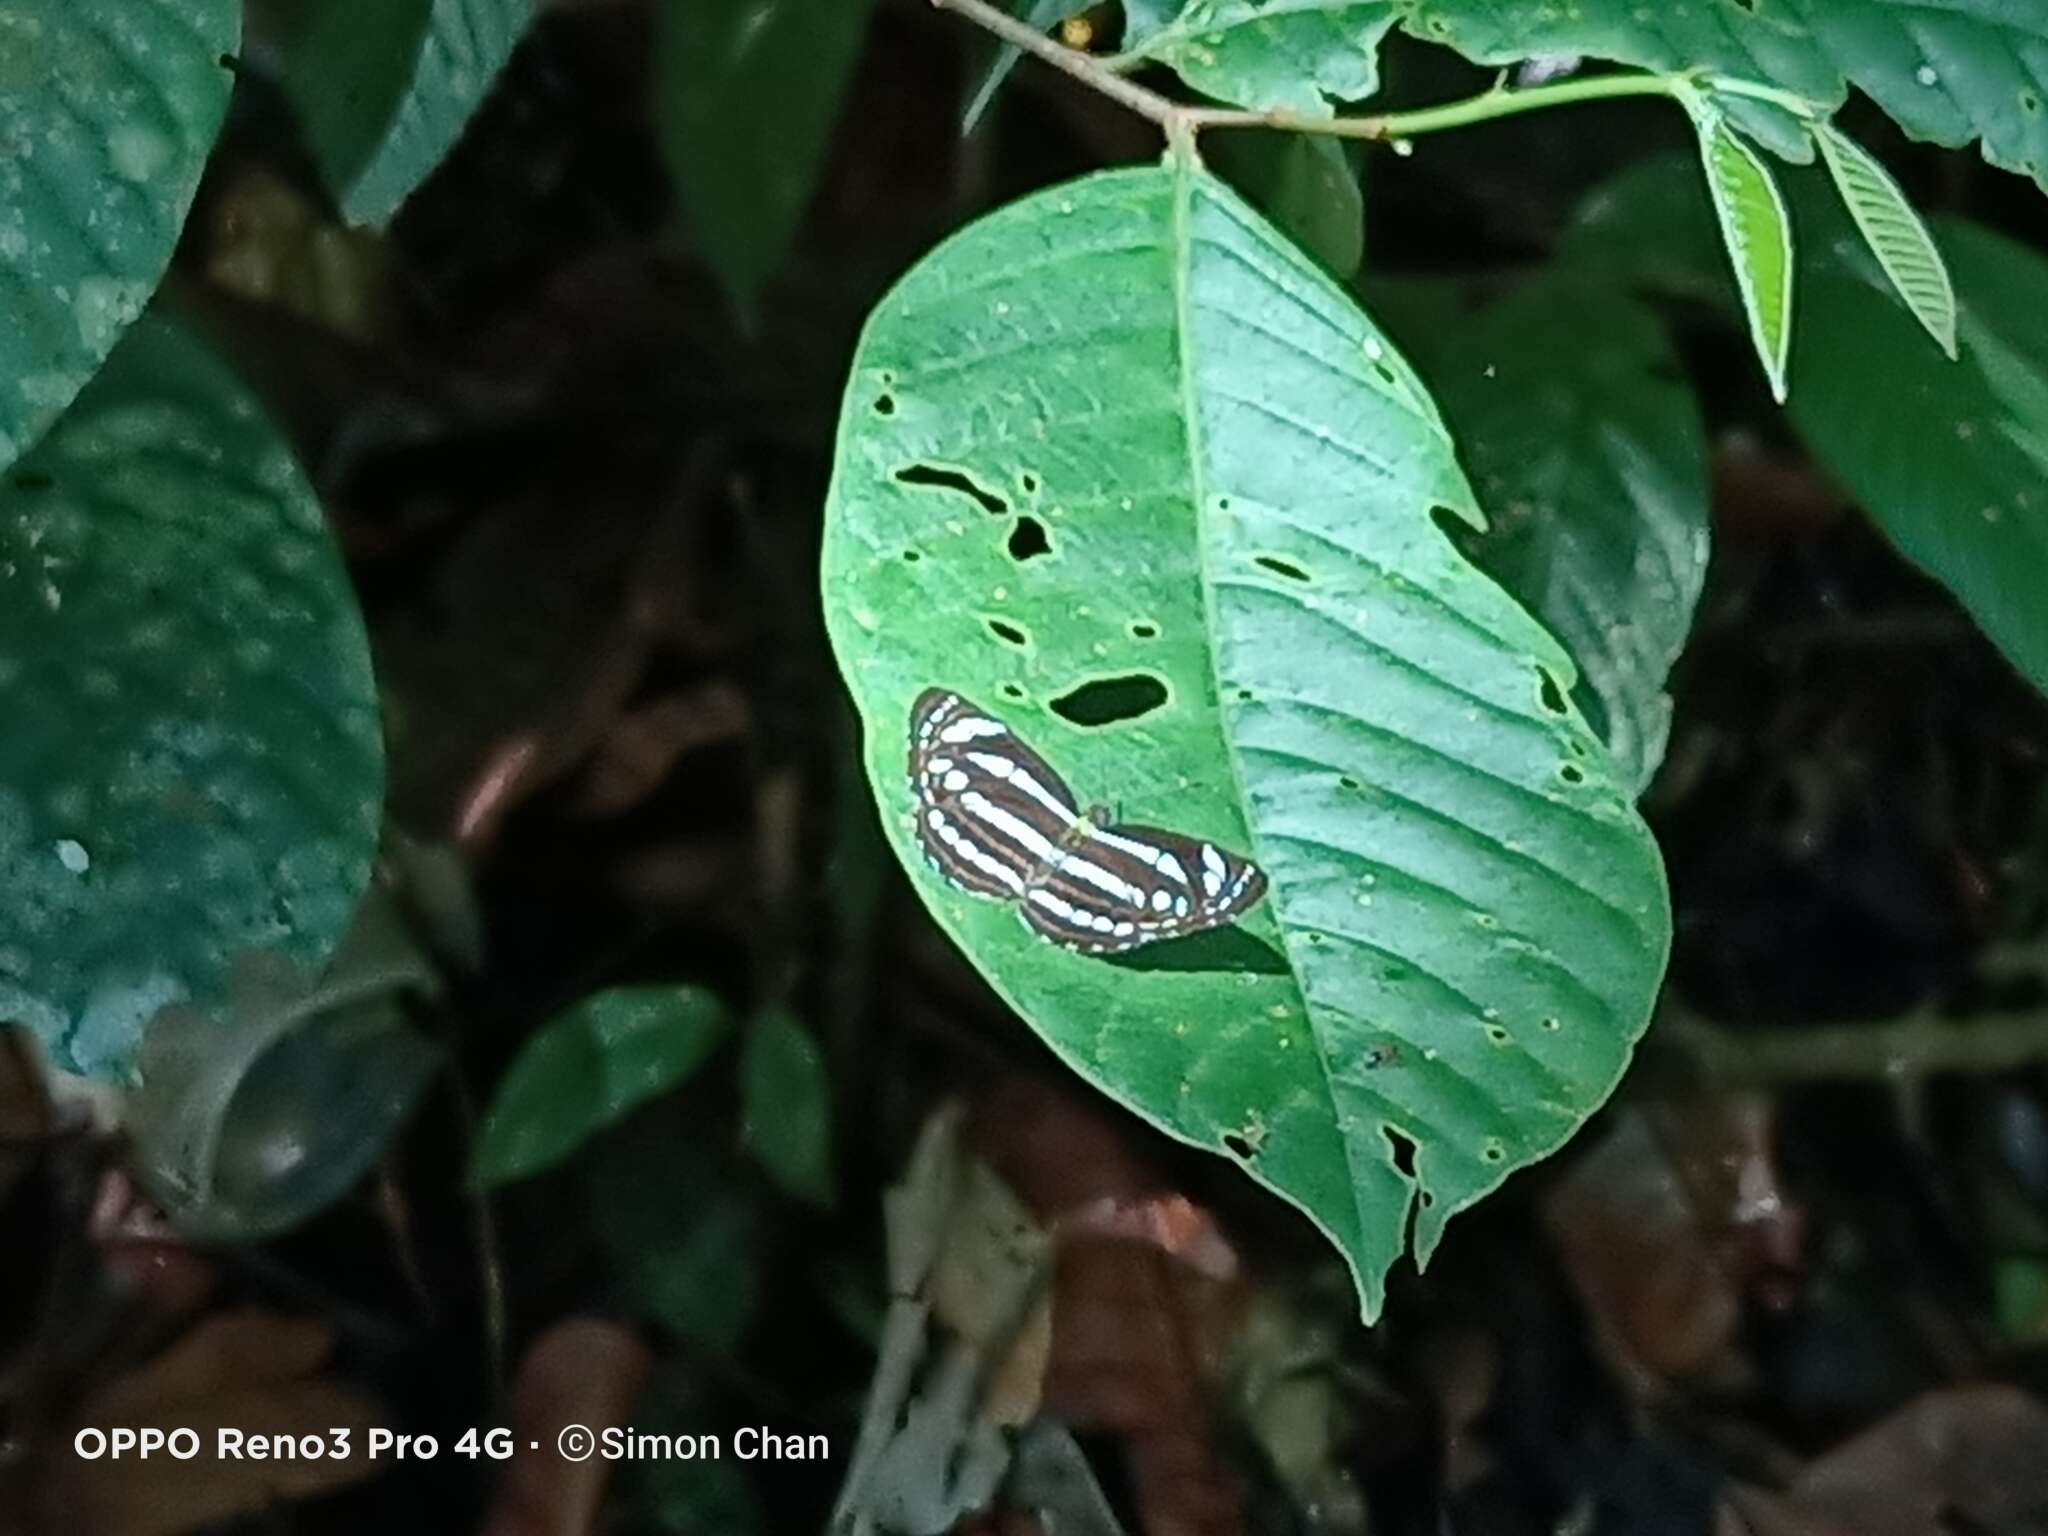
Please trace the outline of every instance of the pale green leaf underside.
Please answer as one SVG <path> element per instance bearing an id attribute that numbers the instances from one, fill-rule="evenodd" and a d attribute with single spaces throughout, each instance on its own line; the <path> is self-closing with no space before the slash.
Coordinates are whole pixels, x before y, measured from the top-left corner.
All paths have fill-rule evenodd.
<path id="1" fill-rule="evenodd" d="M 307 5 L 287 47 L 284 80 L 309 144 L 342 213 L 351 223 L 375 225 L 388 221 L 452 149 L 531 21 L 534 0 L 352 0 Z"/>
<path id="2" fill-rule="evenodd" d="M 1377 48 L 1399 13 L 1393 0 L 1191 0 L 1173 16 L 1153 21 L 1142 7 L 1133 12 L 1126 54 L 1171 67 L 1190 87 L 1204 94 L 1252 109 L 1287 108 L 1313 116 L 1329 116 L 1334 102 L 1362 100 L 1377 91 Z"/>
<path id="3" fill-rule="evenodd" d="M 1922 326 L 1952 359 L 1957 356 L 1955 295 L 1947 268 L 1923 221 L 1884 167 L 1855 141 L 1829 124 L 1815 124 L 1812 131 L 1833 180 L 1856 224 L 1893 287 Z"/>
<path id="4" fill-rule="evenodd" d="M 1525 0 L 1406 0 L 1403 26 L 1417 36 L 1447 44 L 1479 62 L 1509 64 L 1534 54 L 1578 54 L 1658 70 L 1699 68 L 1783 88 L 1827 110 L 1840 104 L 1853 83 L 1913 136 L 1953 148 L 1981 139 L 1986 160 L 2048 185 L 2048 11 L 2036 0 L 1653 0 L 1581 0 L 1569 5 L 1531 5 Z M 1730 105 L 1740 125 L 1779 153 L 1803 161 L 1812 153 L 1801 121 L 1761 102 Z"/>
<path id="5" fill-rule="evenodd" d="M 126 1075 L 145 1022 L 169 1003 L 207 1008 L 224 997 L 231 970 L 259 951 L 317 970 L 342 933 L 367 882 L 379 828 L 383 773 L 379 718 L 362 620 L 319 506 L 286 448 L 237 379 L 186 335 L 160 319 L 140 322 L 58 424 L 0 485 L 0 797 L 0 1021 L 28 1024 L 65 1068 L 110 1080 Z"/>
<path id="6" fill-rule="evenodd" d="M 1426 1259 L 1449 1217 L 1564 1141 L 1612 1086 L 1645 1022 L 1669 942 L 1668 906 L 1658 854 L 1595 739 L 1565 703 L 1573 674 L 1556 642 L 1454 551 L 1432 510 L 1478 522 L 1449 441 L 1419 384 L 1342 291 L 1224 186 L 1197 170 L 1160 168 L 1105 173 L 1033 196 L 959 233 L 914 269 L 872 315 L 849 384 L 828 511 L 823 580 L 833 644 L 866 725 L 866 760 L 890 840 L 935 916 L 1002 993 L 1077 1070 L 1148 1119 L 1199 1146 L 1245 1150 L 1248 1170 L 1310 1214 L 1347 1254 L 1370 1315 L 1415 1211 L 1416 1252 Z M 1255 856 L 1273 888 L 1243 927 L 1285 958 L 1265 968 L 1120 965 L 1070 954 L 1039 939 L 1006 906 L 958 892 L 918 852 L 905 759 L 909 708 L 925 686 L 951 687 L 1008 719 L 1088 801 Z M 1131 720 L 1084 729 L 1047 707 L 1083 681 L 1137 674 L 1156 680 L 1167 702 Z M 914 474 L 915 467 L 967 476 L 978 496 Z M 1015 556 L 1027 518 L 1051 548 Z"/>
<path id="7" fill-rule="evenodd" d="M 1778 401 L 1786 400 L 1792 317 L 1794 253 L 1790 219 L 1777 184 L 1761 155 L 1736 132 L 1714 106 L 1701 103 L 1693 111 L 1708 188 L 1733 268 L 1756 350 Z"/>
<path id="8" fill-rule="evenodd" d="M 226 108 L 232 79 L 226 61 L 239 47 L 240 6 L 236 0 L 0 0 L 0 318 L 0 469 L 27 450 L 85 384 L 148 301 L 168 262 Z"/>

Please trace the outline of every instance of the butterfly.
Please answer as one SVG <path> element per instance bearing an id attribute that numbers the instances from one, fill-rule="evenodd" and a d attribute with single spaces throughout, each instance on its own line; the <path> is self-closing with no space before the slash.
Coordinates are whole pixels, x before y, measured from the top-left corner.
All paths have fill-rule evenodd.
<path id="1" fill-rule="evenodd" d="M 1114 824 L 1100 807 L 1083 812 L 1061 777 L 1005 724 L 952 691 L 928 688 L 916 701 L 910 715 L 909 774 L 916 800 L 916 832 L 925 855 L 950 883 L 969 892 L 1015 903 L 1026 926 L 1057 945 L 1088 954 L 1116 953 L 1231 923 L 1266 892 L 1266 877 L 1254 863 L 1207 841 L 1147 826 Z"/>

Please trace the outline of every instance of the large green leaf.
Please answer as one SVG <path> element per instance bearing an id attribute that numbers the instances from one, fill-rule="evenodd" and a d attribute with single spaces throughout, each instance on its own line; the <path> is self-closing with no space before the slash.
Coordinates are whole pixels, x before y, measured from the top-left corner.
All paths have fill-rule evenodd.
<path id="1" fill-rule="evenodd" d="M 728 1019 L 724 1005 L 713 993 L 691 986 L 649 986 L 614 989 L 589 996 L 547 1023 L 528 1042 L 499 1084 L 472 1160 L 472 1176 L 479 1184 L 493 1185 L 524 1177 L 560 1161 L 593 1134 L 641 1103 L 675 1088 L 705 1062 L 727 1033 Z"/>
<path id="2" fill-rule="evenodd" d="M 694 238 L 743 320 L 754 320 L 762 292 L 778 268 L 805 214 L 865 32 L 873 0 L 662 0 L 655 70 L 657 130 Z"/>
<path id="3" fill-rule="evenodd" d="M 1795 357 L 1794 420 L 1813 448 L 1904 552 L 1955 592 L 1988 635 L 2037 686 L 2048 692 L 2048 260 L 2014 241 L 1962 221 L 1940 221 L 1937 228 L 1960 292 L 1960 363 L 1950 363 L 1931 345 L 1840 215 L 1826 258 L 1807 274 L 1802 338 Z"/>
<path id="4" fill-rule="evenodd" d="M 1604 751 L 1569 704 L 1572 665 L 1557 643 L 1457 553 L 1437 517 L 1480 521 L 1436 413 L 1413 376 L 1344 292 L 1217 180 L 1180 165 L 1101 174 L 1030 197 L 959 233 L 914 269 L 872 315 L 849 382 L 827 518 L 824 585 L 833 644 L 866 726 L 866 763 L 891 841 L 934 915 L 1006 998 L 1078 1070 L 1151 1121 L 1198 1145 L 1226 1151 L 1313 1217 L 1347 1254 L 1369 1315 L 1414 1214 L 1417 1256 L 1427 1258 L 1449 1217 L 1564 1141 L 1612 1086 L 1645 1022 L 1669 942 L 1666 894 L 1657 853 Z M 912 700 L 933 685 L 954 688 L 1006 718 L 1089 802 L 1256 857 L 1272 889 L 1240 928 L 1106 962 L 1050 946 L 1005 907 L 951 887 L 920 856 L 905 758 Z"/>
<path id="5" fill-rule="evenodd" d="M 1672 711 L 1665 683 L 1684 645 L 1704 582 L 1709 548 L 1707 451 L 1704 424 L 1659 320 L 1648 309 L 1604 285 L 1558 276 L 1532 282 L 1456 327 L 1434 347 L 1430 377 L 1493 526 L 1465 544 L 1469 554 L 1548 625 L 1570 650 L 1581 672 L 1577 697 L 1634 790 L 1645 788 L 1663 757 Z"/>
<path id="6" fill-rule="evenodd" d="M 1451 45 L 1479 62 L 1510 64 L 1535 54 L 1578 54 L 1661 70 L 1700 68 L 1789 90 L 1826 110 L 1841 104 L 1850 83 L 1860 88 L 1912 135 L 1954 148 L 1981 139 L 1987 160 L 2048 183 L 2048 10 L 2036 0 L 1745 0 L 1688 0 L 1684 3 L 1646 3 L 1642 0 L 1579 0 L 1569 5 L 1533 5 L 1524 0 L 1409 0 L 1403 25 L 1416 35 Z M 1753 102 L 1732 105 L 1743 127 L 1789 158 L 1805 161 L 1812 153 L 1800 120 L 1776 108 Z M 1343 10 L 1345 0 L 1325 0 L 1326 9 Z"/>
<path id="7" fill-rule="evenodd" d="M 148 301 L 171 255 L 227 104 L 232 78 L 228 65 L 239 44 L 240 6 L 237 0 L 0 0 L 0 290 L 0 470 L 26 451 L 86 383 Z"/>
<path id="8" fill-rule="evenodd" d="M 267 950 L 315 969 L 342 934 L 365 886 L 378 837 L 383 771 L 377 707 L 361 619 L 321 512 L 286 448 L 238 381 L 184 333 L 158 319 L 139 324 L 45 440 L 0 481 L 0 692 L 9 725 L 0 735 L 0 1018 L 28 1024 L 67 1068 L 108 1079 L 125 1077 L 145 1021 L 171 1003 L 206 1008 L 221 998 L 237 957 Z"/>
<path id="9" fill-rule="evenodd" d="M 355 224 L 381 224 L 390 218 L 452 149 L 530 22 L 534 0 L 311 0 L 298 6 L 286 43 L 284 83 L 321 170 L 345 217 Z"/>
<path id="10" fill-rule="evenodd" d="M 1329 116 L 1334 103 L 1364 99 L 1377 91 L 1377 47 L 1398 16 L 1395 0 L 1190 0 L 1171 14 L 1153 5 L 1130 6 L 1125 56 L 1168 65 L 1196 91 L 1254 109 L 1287 108 L 1313 116 Z"/>

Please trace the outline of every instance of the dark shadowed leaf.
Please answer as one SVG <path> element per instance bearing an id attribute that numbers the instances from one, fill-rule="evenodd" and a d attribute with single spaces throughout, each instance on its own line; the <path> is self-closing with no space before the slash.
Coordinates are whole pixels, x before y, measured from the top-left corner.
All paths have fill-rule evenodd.
<path id="1" fill-rule="evenodd" d="M 1357 272 L 1364 252 L 1364 202 L 1358 175 L 1343 143 L 1333 138 L 1259 130 L 1210 134 L 1204 138 L 1204 153 L 1215 170 L 1288 235 L 1339 277 L 1348 279 Z"/>
<path id="2" fill-rule="evenodd" d="M 783 1008 L 765 1009 L 747 1028 L 742 1065 L 742 1097 L 747 1144 L 765 1169 L 788 1192 L 818 1205 L 830 1204 L 834 1192 L 831 1159 L 831 1094 L 823 1057 L 802 1021 Z"/>
<path id="3" fill-rule="evenodd" d="M 1442 522 L 1482 522 L 1435 411 L 1414 376 L 1336 284 L 1223 185 L 1182 162 L 1091 177 L 1028 197 L 958 234 L 923 261 L 872 314 L 846 396 L 826 533 L 824 588 L 833 643 L 867 728 L 867 769 L 891 840 L 931 911 L 1001 993 L 1078 1071 L 1159 1126 L 1240 1162 L 1313 1216 L 1349 1257 L 1368 1315 L 1412 1219 L 1423 1259 L 1452 1215 L 1564 1141 L 1610 1090 L 1646 1020 L 1669 940 L 1662 866 L 1615 767 L 1569 700 L 1576 677 L 1564 650 L 1454 548 Z M 928 687 L 953 688 L 1005 720 L 1089 803 L 1256 858 L 1271 887 L 1233 936 L 1282 958 L 1272 967 L 1107 964 L 1047 943 L 1009 907 L 951 886 L 921 853 L 906 759 L 911 704 Z"/>
<path id="4" fill-rule="evenodd" d="M 637 1105 L 670 1090 L 691 1076 L 723 1039 L 729 1023 L 723 1003 L 713 994 L 688 985 L 619 988 L 590 996 L 549 1022 L 529 1040 L 499 1085 L 471 1164 L 473 1179 L 488 1186 L 523 1177 L 555 1163 Z"/>
<path id="5" fill-rule="evenodd" d="M 147 303 L 169 260 L 227 105 L 232 79 L 228 64 L 239 47 L 240 6 L 235 0 L 183 0 L 177 4 L 136 4 L 129 0 L 0 0 L 0 275 L 6 319 L 0 326 L 0 470 L 26 451 L 75 396 Z"/>
<path id="6" fill-rule="evenodd" d="M 292 457 L 239 382 L 187 335 L 160 319 L 139 324 L 38 449 L 0 480 L 0 693 L 10 721 L 0 746 L 0 1017 L 27 1023 L 67 1069 L 117 1081 L 127 1076 L 144 1024 L 160 1008 L 186 1002 L 204 1011 L 223 999 L 237 958 L 263 950 L 315 971 L 344 932 L 367 882 L 378 835 L 383 782 L 382 742 L 368 649 L 356 603 L 321 512 Z"/>

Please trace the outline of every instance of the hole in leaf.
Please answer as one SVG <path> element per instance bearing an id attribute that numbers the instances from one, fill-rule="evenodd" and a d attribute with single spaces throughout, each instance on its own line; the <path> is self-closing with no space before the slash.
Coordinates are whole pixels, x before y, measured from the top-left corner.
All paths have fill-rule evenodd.
<path id="1" fill-rule="evenodd" d="M 1371 366 L 1381 382 L 1391 386 L 1397 382 L 1397 377 L 1391 368 L 1382 361 L 1374 360 Z"/>
<path id="2" fill-rule="evenodd" d="M 1432 522 L 1446 539 L 1462 548 L 1465 540 L 1472 536 L 1470 527 L 1455 511 L 1441 504 L 1432 505 L 1429 513 Z"/>
<path id="3" fill-rule="evenodd" d="M 1543 1030 L 1555 1032 L 1562 1029 L 1562 1021 L 1555 1017 L 1546 1017 L 1541 1022 Z"/>
<path id="4" fill-rule="evenodd" d="M 1250 1140 L 1240 1133 L 1232 1131 L 1224 1134 L 1222 1141 L 1225 1148 L 1233 1155 L 1241 1159 L 1249 1161 L 1256 1157 L 1257 1153 Z"/>
<path id="5" fill-rule="evenodd" d="M 1435 1205 L 1435 1195 L 1430 1191 L 1426 1189 L 1421 1191 L 1418 1198 L 1421 1206 L 1427 1208 Z"/>
<path id="6" fill-rule="evenodd" d="M 896 408 L 896 403 L 894 397 L 888 393 L 884 393 L 876 398 L 873 408 L 876 414 L 887 417 L 894 415 Z"/>
<path id="7" fill-rule="evenodd" d="M 1354 777 L 1349 775 L 1340 776 L 1339 782 L 1341 787 L 1347 790 L 1356 790 L 1362 787 L 1360 781 Z"/>
<path id="8" fill-rule="evenodd" d="M 1241 687 L 1234 691 L 1236 699 L 1240 702 L 1248 702 L 1252 700 L 1254 696 L 1250 689 Z"/>
<path id="9" fill-rule="evenodd" d="M 1389 1123 L 1382 1122 L 1381 1129 L 1389 1145 L 1396 1170 L 1406 1177 L 1413 1178 L 1415 1173 L 1417 1145 L 1414 1140 Z"/>
<path id="10" fill-rule="evenodd" d="M 1497 1044 L 1506 1044 L 1510 1039 L 1509 1031 L 1504 1027 L 1498 1024 L 1488 1025 L 1486 1031 L 1490 1040 Z"/>
<path id="11" fill-rule="evenodd" d="M 1050 702 L 1052 710 L 1072 723 L 1086 727 L 1097 727 L 1140 717 L 1165 705 L 1169 691 L 1157 677 L 1141 673 L 1088 681 Z"/>
<path id="12" fill-rule="evenodd" d="M 901 559 L 907 563 L 915 563 L 922 559 L 921 553 L 914 549 L 907 549 L 902 552 Z"/>
<path id="13" fill-rule="evenodd" d="M 1255 564 L 1287 579 L 1306 583 L 1313 579 L 1305 569 L 1286 560 L 1271 556 L 1261 555 L 1254 558 Z"/>
<path id="14" fill-rule="evenodd" d="M 987 512 L 993 515 L 1005 514 L 1009 509 L 1007 501 L 983 487 L 959 470 L 921 463 L 907 466 L 896 471 L 894 477 L 899 483 L 953 491 L 970 497 Z"/>
<path id="15" fill-rule="evenodd" d="M 1130 624 L 1130 632 L 1133 637 L 1139 639 L 1148 639 L 1155 638 L 1159 632 L 1157 626 L 1149 622 L 1137 621 Z"/>
<path id="16" fill-rule="evenodd" d="M 1568 706 L 1564 693 L 1557 680 L 1548 670 L 1538 667 L 1539 695 L 1542 706 L 1546 711 L 1559 715 L 1568 714 Z"/>
<path id="17" fill-rule="evenodd" d="M 1586 778 L 1584 771 L 1574 764 L 1566 761 L 1559 766 L 1558 775 L 1566 783 L 1575 785 L 1583 783 Z"/>
<path id="18" fill-rule="evenodd" d="M 1001 686 L 1001 691 L 1005 696 L 1014 700 L 1021 700 L 1026 697 L 1025 690 L 1019 685 L 1015 683 L 1006 683 Z"/>
<path id="19" fill-rule="evenodd" d="M 2028 115 L 2037 115 L 2042 109 L 2042 102 L 2040 97 L 2032 91 L 2021 91 L 2018 98 L 2021 110 Z"/>
<path id="20" fill-rule="evenodd" d="M 39 492 L 51 489 L 55 483 L 54 478 L 46 472 L 35 470 L 21 470 L 14 473 L 10 481 L 15 489 L 26 492 Z"/>
<path id="21" fill-rule="evenodd" d="M 1505 1150 L 1500 1144 L 1489 1142 L 1482 1148 L 1482 1155 L 1485 1161 L 1492 1163 L 1498 1163 L 1505 1159 Z"/>
<path id="22" fill-rule="evenodd" d="M 1040 483 L 1038 477 L 1033 473 L 1026 471 L 1020 476 L 1020 484 L 1023 491 L 1027 494 L 1034 494 L 1038 491 Z"/>
<path id="23" fill-rule="evenodd" d="M 1367 1070 L 1375 1070 L 1390 1064 L 1398 1058 L 1399 1052 L 1398 1046 L 1392 1043 L 1382 1042 L 1371 1047 L 1366 1053 L 1363 1064 Z"/>
<path id="24" fill-rule="evenodd" d="M 1030 643 L 1028 633 L 1017 626 L 1000 619 L 991 618 L 986 621 L 989 629 L 999 638 L 1010 644 L 1018 646 L 1026 646 Z"/>
<path id="25" fill-rule="evenodd" d="M 1051 546 L 1043 525 L 1036 519 L 1027 515 L 1019 518 L 1008 539 L 1007 548 L 1012 559 L 1022 562 L 1049 553 Z"/>

